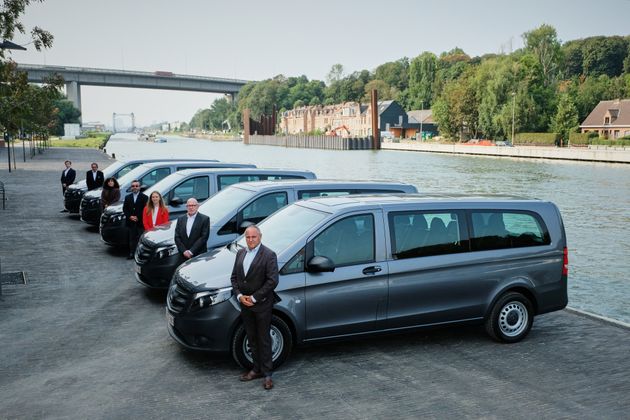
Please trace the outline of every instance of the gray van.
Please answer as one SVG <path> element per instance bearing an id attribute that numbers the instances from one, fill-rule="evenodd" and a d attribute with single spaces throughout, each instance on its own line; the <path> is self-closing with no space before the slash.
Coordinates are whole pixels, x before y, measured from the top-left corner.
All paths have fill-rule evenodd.
<path id="1" fill-rule="evenodd" d="M 415 328 L 455 323 L 483 323 L 491 338 L 508 343 L 516 342 L 528 335 L 534 316 L 564 308 L 567 304 L 568 255 L 564 227 L 559 210 L 553 203 L 539 200 L 493 196 L 475 197 L 440 195 L 374 196 L 319 198 L 297 202 L 280 210 L 260 224 L 262 243 L 277 253 L 280 277 L 276 291 L 282 300 L 274 306 L 271 334 L 273 339 L 273 359 L 276 367 L 286 359 L 293 346 L 330 339 L 386 332 L 400 332 Z M 239 306 L 232 292 L 230 277 L 237 250 L 246 246 L 243 236 L 238 241 L 183 264 L 176 271 L 167 296 L 167 324 L 170 335 L 186 348 L 213 351 L 230 351 L 239 365 L 252 366 L 246 336 L 239 315 Z"/>
<path id="2" fill-rule="evenodd" d="M 204 201 L 217 192 L 233 184 L 246 181 L 290 179 L 315 179 L 315 173 L 308 171 L 277 169 L 243 168 L 209 168 L 183 170 L 170 175 L 160 181 L 144 192 L 148 197 L 152 191 L 157 191 L 162 195 L 169 212 L 169 218 L 174 219 L 186 213 L 186 201 L 190 198 L 195 198 L 200 202 Z M 109 245 L 123 247 L 128 245 L 126 224 L 122 203 L 107 207 L 101 216 L 99 228 L 102 241 Z"/>
<path id="3" fill-rule="evenodd" d="M 132 181 L 136 180 L 140 181 L 142 190 L 145 190 L 171 174 L 182 170 L 196 168 L 255 168 L 256 166 L 252 164 L 226 163 L 213 160 L 204 161 L 198 160 L 182 160 L 178 161 L 160 161 L 143 164 L 133 169 L 118 180 L 120 186 L 121 202 L 124 200 L 125 195 L 131 191 L 130 186 Z M 79 213 L 82 221 L 92 225 L 98 225 L 100 220 L 101 212 L 101 203 L 100 199 L 102 187 L 85 193 L 81 201 Z"/>
<path id="4" fill-rule="evenodd" d="M 207 245 L 209 250 L 226 245 L 236 239 L 249 224 L 258 223 L 278 209 L 298 200 L 321 196 L 339 196 L 364 193 L 414 193 L 418 190 L 412 185 L 394 182 L 308 180 L 292 180 L 290 181 L 265 181 L 240 183 L 227 188 L 209 199 L 200 206 L 199 211 L 210 218 L 210 234 Z M 154 288 L 167 288 L 175 270 L 181 262 L 174 240 L 175 223 L 170 223 L 143 234 L 140 239 L 135 256 L 136 279 L 146 286 Z"/>
<path id="5" fill-rule="evenodd" d="M 104 178 L 105 179 L 112 177 L 119 179 L 127 173 L 138 166 L 145 163 L 158 162 L 180 161 L 183 159 L 134 159 L 136 160 L 116 161 L 103 170 Z M 81 199 L 88 190 L 87 185 L 85 180 L 82 180 L 68 186 L 64 195 L 64 208 L 70 213 L 79 213 Z M 200 159 L 197 161 L 210 161 L 219 162 L 216 160 L 204 160 Z"/>

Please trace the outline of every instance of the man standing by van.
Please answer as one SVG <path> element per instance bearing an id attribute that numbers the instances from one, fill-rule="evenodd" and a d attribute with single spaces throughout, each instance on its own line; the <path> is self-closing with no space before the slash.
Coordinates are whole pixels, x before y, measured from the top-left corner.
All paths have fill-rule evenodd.
<path id="1" fill-rule="evenodd" d="M 125 197 L 123 207 L 123 212 L 125 215 L 128 234 L 128 238 L 129 252 L 128 259 L 132 259 L 134 255 L 139 238 L 143 231 L 143 220 L 142 220 L 144 209 L 149 198 L 144 194 L 140 192 L 140 182 L 137 180 L 133 180 L 131 184 L 131 192 Z"/>
<path id="2" fill-rule="evenodd" d="M 89 191 L 102 187 L 104 182 L 104 175 L 102 171 L 98 170 L 98 164 L 94 162 L 91 165 L 91 170 L 86 172 L 86 183 Z"/>
<path id="3" fill-rule="evenodd" d="M 198 212 L 199 202 L 194 198 L 189 198 L 186 203 L 187 209 L 187 214 L 181 217 L 177 221 L 174 239 L 180 255 L 180 260 L 185 261 L 195 256 L 207 251 L 207 243 L 209 236 L 209 228 L 210 222 L 209 217 Z"/>
<path id="4" fill-rule="evenodd" d="M 71 168 L 72 163 L 69 159 L 64 162 L 65 168 L 61 175 L 62 192 L 65 196 L 65 191 L 67 190 L 68 186 L 75 182 L 76 175 L 76 171 Z M 68 212 L 64 208 L 61 212 Z"/>
<path id="5" fill-rule="evenodd" d="M 275 299 L 274 290 L 278 284 L 278 276 L 277 257 L 275 252 L 261 244 L 262 235 L 259 228 L 255 225 L 251 225 L 246 229 L 245 234 L 247 249 L 242 249 L 238 251 L 231 276 L 232 287 L 241 305 L 241 318 L 244 324 L 253 360 L 253 369 L 239 376 L 241 381 L 249 381 L 259 378 L 264 378 L 263 383 L 264 389 L 269 390 L 273 388 L 272 373 L 273 364 L 272 359 L 272 346 L 270 333 L 272 314 L 272 309 Z"/>

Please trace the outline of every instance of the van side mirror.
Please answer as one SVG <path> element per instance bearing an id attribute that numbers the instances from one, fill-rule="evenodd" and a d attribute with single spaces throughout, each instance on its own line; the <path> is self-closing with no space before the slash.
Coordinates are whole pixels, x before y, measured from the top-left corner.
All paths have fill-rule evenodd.
<path id="1" fill-rule="evenodd" d="M 309 272 L 332 272 L 335 270 L 335 266 L 333 262 L 330 258 L 323 256 L 314 256 L 310 258 L 306 265 L 306 270 Z"/>
<path id="2" fill-rule="evenodd" d="M 175 196 L 169 202 L 169 204 L 175 206 L 179 206 L 183 204 L 183 200 L 179 197 Z"/>

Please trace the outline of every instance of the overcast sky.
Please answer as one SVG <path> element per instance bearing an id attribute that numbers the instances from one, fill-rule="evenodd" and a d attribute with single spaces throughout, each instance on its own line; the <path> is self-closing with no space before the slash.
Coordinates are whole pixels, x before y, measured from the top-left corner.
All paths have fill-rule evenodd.
<path id="1" fill-rule="evenodd" d="M 324 80 L 333 63 L 341 63 L 346 73 L 364 69 L 372 70 L 380 64 L 406 57 L 412 58 L 427 50 L 437 54 L 459 46 L 471 57 L 523 47 L 522 34 L 545 23 L 555 27 L 562 42 L 596 35 L 630 35 L 630 0 L 613 0 L 602 2 L 579 0 L 438 0 L 392 0 L 377 2 L 370 0 L 320 0 L 313 2 L 278 0 L 245 0 L 233 1 L 184 0 L 180 1 L 152 0 L 47 0 L 29 6 L 22 20 L 28 29 L 38 25 L 54 34 L 54 46 L 49 50 L 39 53 L 30 45 L 27 52 L 13 51 L 12 58 L 19 63 L 56 65 L 146 71 L 161 70 L 181 74 L 260 80 L 280 74 Z M 111 125 L 112 113 L 135 113 L 137 123 L 144 125 L 159 121 L 188 121 L 197 110 L 208 107 L 218 94 L 116 88 L 82 87 L 83 121 L 101 121 Z M 13 41 L 23 44 L 30 40 L 19 33 Z"/>

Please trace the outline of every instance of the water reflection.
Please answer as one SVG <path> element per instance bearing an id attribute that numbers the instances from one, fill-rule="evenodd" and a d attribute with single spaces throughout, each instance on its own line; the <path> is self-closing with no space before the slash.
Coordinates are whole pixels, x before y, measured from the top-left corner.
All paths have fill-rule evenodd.
<path id="1" fill-rule="evenodd" d="M 538 198 L 555 202 L 562 212 L 568 237 L 570 265 L 569 298 L 571 306 L 625 321 L 630 323 L 630 283 L 627 278 L 630 238 L 626 233 L 630 204 L 630 165 L 523 159 L 392 151 L 331 151 L 298 149 L 262 146 L 246 146 L 239 142 L 206 141 L 169 137 L 168 142 L 159 144 L 138 142 L 134 136 L 122 137 L 118 136 L 107 144 L 107 151 L 121 158 L 151 157 L 212 158 L 221 160 L 256 164 L 261 167 L 307 169 L 316 173 L 319 178 L 338 179 L 400 180 L 413 184 L 422 192 L 448 192 L 473 194 L 496 193 Z"/>

